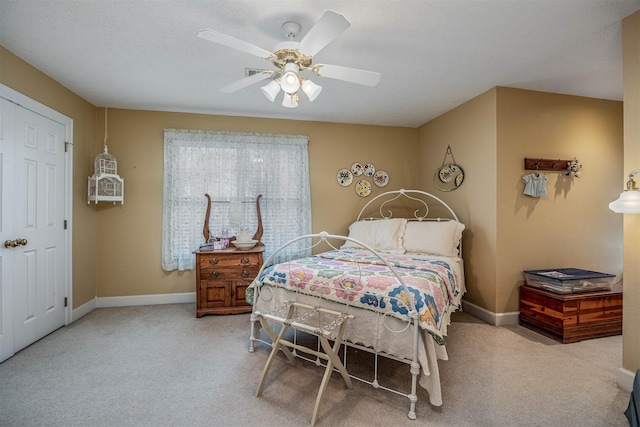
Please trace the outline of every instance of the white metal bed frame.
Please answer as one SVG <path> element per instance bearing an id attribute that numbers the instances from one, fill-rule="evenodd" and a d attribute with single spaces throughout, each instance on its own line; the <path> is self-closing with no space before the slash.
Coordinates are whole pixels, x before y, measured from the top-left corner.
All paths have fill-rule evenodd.
<path id="1" fill-rule="evenodd" d="M 412 328 L 412 359 L 408 360 L 385 353 L 376 349 L 354 343 L 338 337 L 338 345 L 334 345 L 334 354 L 339 351 L 340 341 L 343 345 L 343 366 L 336 368 L 331 355 L 326 357 L 321 354 L 320 340 L 327 332 L 323 326 L 313 326 L 303 322 L 305 326 L 298 328 L 294 327 L 294 343 L 286 341 L 288 349 L 280 343 L 281 335 L 268 328 L 263 327 L 271 338 L 271 342 L 262 339 L 256 324 L 270 320 L 280 325 L 282 334 L 285 328 L 293 325 L 290 306 L 276 308 L 268 312 L 257 311 L 255 301 L 262 297 L 261 286 L 255 288 L 254 309 L 251 315 L 251 330 L 249 351 L 254 353 L 254 343 L 257 341 L 272 347 L 272 351 L 259 383 L 256 395 L 260 395 L 264 386 L 264 382 L 274 355 L 281 349 L 290 363 L 294 364 L 293 356 L 325 367 L 327 371 L 317 398 L 312 418 L 312 426 L 315 422 L 319 404 L 327 382 L 329 370 L 334 370 L 355 380 L 368 384 L 377 389 L 382 389 L 408 398 L 410 402 L 408 416 L 412 421 L 416 419 L 417 388 L 420 365 L 418 359 L 419 329 L 418 314 L 413 300 L 408 298 L 409 308 L 404 301 L 398 300 L 398 305 L 405 305 L 409 312 L 408 316 L 410 320 L 405 329 Z M 384 214 L 383 209 L 390 203 L 404 196 L 423 205 L 414 211 L 412 221 L 427 221 L 458 220 L 457 214 L 443 201 L 434 195 L 418 190 L 407 190 L 401 189 L 383 193 L 373 198 L 363 207 L 358 215 L 357 220 L 378 219 L 371 217 L 362 217 L 368 208 L 377 200 L 384 199 L 379 208 L 380 219 L 394 217 L 390 209 Z M 410 290 L 400 276 L 381 254 L 369 246 L 353 238 L 323 232 L 298 237 L 286 243 L 271 254 L 258 273 L 257 277 L 261 277 L 263 271 L 271 265 L 276 255 L 286 247 L 306 239 L 312 239 L 311 249 L 323 243 L 334 250 L 338 248 L 330 241 L 351 241 L 372 253 L 391 271 L 408 295 Z M 378 381 L 378 356 L 410 364 L 411 381 L 410 392 L 408 393 L 381 385 Z M 347 346 L 374 354 L 374 374 L 372 381 L 347 372 Z M 296 344 L 296 334 L 298 330 L 318 336 L 318 350 L 305 351 Z M 428 200 L 434 200 L 450 214 L 451 218 L 428 218 L 429 207 L 426 201 L 413 195 L 418 194 Z M 347 301 L 345 313 L 335 315 L 351 316 L 351 312 L 363 309 L 357 308 L 351 311 Z M 315 360 L 298 353 L 297 348 L 304 353 L 315 355 Z M 314 310 L 322 310 L 322 298 L 318 297 L 321 302 Z M 288 318 L 277 313 L 284 311 L 288 311 Z M 308 314 L 304 314 L 298 318 L 307 318 Z M 345 381 L 348 387 L 350 383 L 345 377 Z M 296 302 L 287 302 L 293 306 Z M 325 365 L 321 360 L 328 360 Z M 404 332 L 402 331 L 393 331 L 387 327 L 392 332 Z M 459 249 L 461 255 L 461 242 Z M 290 353 L 288 348 L 293 348 Z M 314 238 L 317 242 L 313 243 Z"/>

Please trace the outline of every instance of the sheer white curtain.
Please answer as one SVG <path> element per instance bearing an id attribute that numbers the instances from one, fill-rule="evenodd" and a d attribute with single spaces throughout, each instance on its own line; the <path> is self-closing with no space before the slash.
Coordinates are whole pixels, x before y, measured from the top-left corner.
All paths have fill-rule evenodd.
<path id="1" fill-rule="evenodd" d="M 255 201 L 258 194 L 263 196 L 260 204 L 264 230 L 262 241 L 265 245 L 265 258 L 281 245 L 298 236 L 311 233 L 311 210 L 307 142 L 307 136 L 234 133 L 191 130 L 164 129 L 164 178 L 162 244 L 162 269 L 167 270 L 185 270 L 195 268 L 195 257 L 192 253 L 205 240 L 202 233 L 207 204 L 206 193 L 211 196 L 210 230 L 212 236 L 220 236 L 224 228 L 228 229 L 229 235 L 238 235 L 240 227 L 248 227 L 252 236 L 257 227 Z M 293 248 L 278 258 L 282 259 L 300 248 Z"/>

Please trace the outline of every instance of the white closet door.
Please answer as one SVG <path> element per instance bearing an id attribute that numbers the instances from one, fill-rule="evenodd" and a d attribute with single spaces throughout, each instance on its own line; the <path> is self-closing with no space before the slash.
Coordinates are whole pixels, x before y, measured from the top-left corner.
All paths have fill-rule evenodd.
<path id="1" fill-rule="evenodd" d="M 67 199 L 66 182 L 65 125 L 1 98 L 2 105 L 2 136 L 0 140 L 0 166 L 2 177 L 0 201 L 0 264 L 1 272 L 0 361 L 5 359 L 65 324 L 67 311 L 65 305 L 69 280 L 67 243 L 65 225 L 65 218 Z"/>

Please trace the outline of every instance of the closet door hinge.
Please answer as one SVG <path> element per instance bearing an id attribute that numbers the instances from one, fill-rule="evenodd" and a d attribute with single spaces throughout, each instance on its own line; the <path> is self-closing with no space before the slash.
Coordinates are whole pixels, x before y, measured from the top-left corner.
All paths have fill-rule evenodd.
<path id="1" fill-rule="evenodd" d="M 64 307 L 67 307 L 68 305 L 68 299 L 66 296 L 64 299 Z"/>
<path id="2" fill-rule="evenodd" d="M 67 220 L 65 218 L 64 223 L 64 229 L 66 230 L 68 226 Z"/>

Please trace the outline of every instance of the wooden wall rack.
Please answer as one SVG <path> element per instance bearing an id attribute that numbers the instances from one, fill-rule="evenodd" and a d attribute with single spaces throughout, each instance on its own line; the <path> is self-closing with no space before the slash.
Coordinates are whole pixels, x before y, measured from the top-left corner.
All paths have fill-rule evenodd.
<path id="1" fill-rule="evenodd" d="M 566 171 L 568 167 L 569 160 L 549 159 L 535 158 L 524 158 L 524 170 L 549 171 L 558 171 L 556 172 Z"/>

